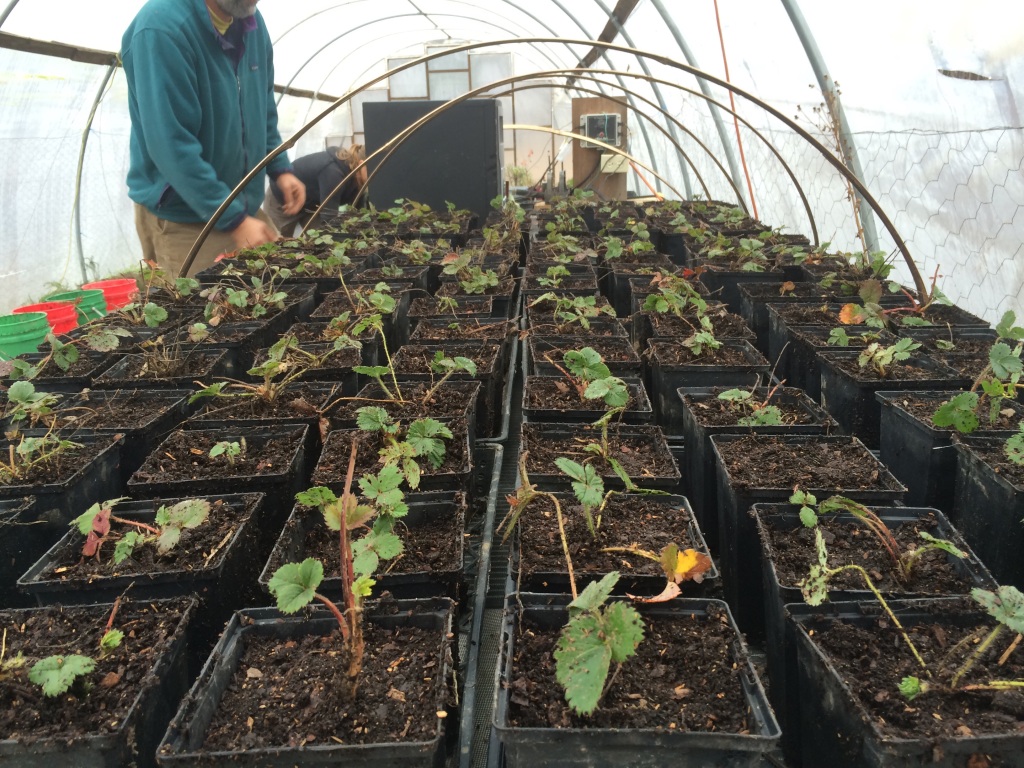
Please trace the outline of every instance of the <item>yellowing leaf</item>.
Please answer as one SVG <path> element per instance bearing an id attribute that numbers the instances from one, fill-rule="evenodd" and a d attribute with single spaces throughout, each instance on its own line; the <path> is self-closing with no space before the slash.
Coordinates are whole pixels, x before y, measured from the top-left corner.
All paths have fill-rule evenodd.
<path id="1" fill-rule="evenodd" d="M 841 323 L 845 325 L 860 324 L 864 322 L 865 318 L 861 313 L 858 304 L 850 303 L 843 306 L 839 314 L 839 319 Z"/>
<path id="2" fill-rule="evenodd" d="M 681 552 L 676 552 L 675 562 L 671 574 L 667 573 L 670 579 L 677 584 L 683 581 L 693 581 L 700 583 L 703 579 L 704 574 L 712 568 L 712 561 L 707 555 L 692 549 L 687 549 Z M 676 545 L 668 545 L 674 548 Z"/>

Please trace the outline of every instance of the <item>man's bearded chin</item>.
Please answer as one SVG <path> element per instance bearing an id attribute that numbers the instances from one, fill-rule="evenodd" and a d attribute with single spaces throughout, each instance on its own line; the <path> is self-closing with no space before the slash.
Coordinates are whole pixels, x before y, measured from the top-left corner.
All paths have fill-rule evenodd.
<path id="1" fill-rule="evenodd" d="M 255 15 L 257 0 L 216 0 L 219 7 L 226 13 L 234 18 L 246 18 Z"/>

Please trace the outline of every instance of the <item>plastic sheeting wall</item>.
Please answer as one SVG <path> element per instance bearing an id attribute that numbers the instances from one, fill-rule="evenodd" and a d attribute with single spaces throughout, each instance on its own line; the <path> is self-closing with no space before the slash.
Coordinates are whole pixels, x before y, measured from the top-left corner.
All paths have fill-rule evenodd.
<path id="1" fill-rule="evenodd" d="M 1023 315 L 1024 257 L 1024 137 L 1015 98 L 1024 83 L 1024 4 L 982 0 L 966 5 L 958 0 L 863 0 L 855 8 L 805 0 L 800 4 L 834 81 L 838 81 L 868 186 L 897 226 L 926 275 L 941 267 L 939 285 L 954 300 L 992 321 L 1008 308 Z M 0 205 L 5 214 L 0 311 L 43 292 L 43 282 L 63 276 L 70 283 L 81 277 L 71 229 L 74 169 L 84 120 L 103 75 L 101 68 L 0 51 L 5 78 L 0 100 L 5 120 L 0 130 Z M 295 26 L 275 49 L 279 82 L 337 94 L 383 71 L 383 59 L 408 55 L 427 41 L 452 37 L 478 40 L 557 33 L 571 39 L 598 35 L 608 18 L 599 3 L 580 0 L 477 3 L 460 0 L 419 0 L 415 8 L 400 0 L 305 0 L 302 14 L 318 14 L 303 23 L 293 4 L 268 1 L 260 5 L 275 38 Z M 720 0 L 722 40 L 711 2 L 664 2 L 703 69 L 722 77 L 722 41 L 729 57 L 731 80 L 791 115 L 807 115 L 822 99 L 806 57 L 781 3 L 762 0 Z M 89 268 L 101 275 L 120 267 L 137 249 L 123 182 L 128 132 L 122 80 L 117 76 L 99 111 L 86 155 L 81 237 Z M 740 99 L 738 111 L 766 134 L 794 170 L 811 203 L 821 238 L 844 250 L 858 247 L 847 187 L 825 161 L 789 129 Z M 102 25 L 87 25 L 78 2 L 22 0 L 3 29 L 112 51 L 139 2 L 109 0 Z M 750 131 L 739 129 L 758 213 L 766 223 L 810 234 L 803 207 L 782 167 Z M 636 47 L 683 60 L 675 40 L 651 0 L 641 0 L 625 27 Z M 687 174 L 694 192 L 700 191 L 693 172 L 684 172 L 672 145 L 659 131 L 649 130 L 650 152 L 633 117 L 630 150 L 682 190 Z M 661 90 L 668 109 L 725 161 L 718 134 L 703 104 L 665 85 Z M 588 48 L 547 43 L 515 47 L 517 73 L 573 64 Z M 734 193 L 697 144 L 680 133 L 680 141 L 717 198 L 733 199 Z M 354 129 L 348 116 L 337 116 L 303 139 L 299 153 L 323 147 L 323 135 L 349 135 Z M 652 88 L 624 75 L 642 71 L 634 56 L 612 52 L 610 58 L 628 86 L 656 101 Z M 321 106 L 282 103 L 282 127 L 292 131 Z M 515 139 L 537 144 L 530 166 L 543 169 L 552 142 L 522 133 Z M 652 63 L 652 74 L 695 87 L 694 78 Z M 991 80 L 969 81 L 942 76 L 938 69 L 973 71 Z M 554 125 L 568 129 L 565 96 L 558 96 Z M 890 250 L 893 242 L 882 232 L 880 246 Z M 727 93 L 715 88 L 716 98 L 728 103 Z M 801 117 L 803 127 L 816 131 L 811 120 Z M 612 95 L 618 83 L 606 76 Z M 727 118 L 730 144 L 735 130 Z"/>

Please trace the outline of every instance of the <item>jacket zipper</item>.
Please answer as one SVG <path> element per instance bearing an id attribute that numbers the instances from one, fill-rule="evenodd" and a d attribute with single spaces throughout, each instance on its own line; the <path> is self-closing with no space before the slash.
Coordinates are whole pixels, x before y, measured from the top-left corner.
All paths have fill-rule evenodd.
<path id="1" fill-rule="evenodd" d="M 235 75 L 237 91 L 242 138 L 243 158 L 243 169 L 242 173 L 243 177 L 248 171 L 248 157 L 245 115 L 242 102 L 242 89 L 238 69 L 241 60 L 235 63 Z M 248 200 L 244 189 L 242 195 L 243 202 L 246 214 L 249 215 Z"/>

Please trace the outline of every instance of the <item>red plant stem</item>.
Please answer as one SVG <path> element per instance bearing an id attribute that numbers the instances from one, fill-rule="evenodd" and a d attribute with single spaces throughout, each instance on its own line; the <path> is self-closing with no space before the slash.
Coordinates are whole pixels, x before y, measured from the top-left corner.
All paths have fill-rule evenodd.
<path id="1" fill-rule="evenodd" d="M 109 520 L 141 529 L 157 535 L 161 534 L 160 529 L 141 522 L 126 519 L 111 515 Z"/>
<path id="2" fill-rule="evenodd" d="M 314 593 L 314 598 L 318 600 L 326 606 L 332 612 L 339 624 L 344 640 L 347 642 L 349 638 L 349 629 L 347 625 L 345 617 L 339 610 L 333 601 L 318 593 Z"/>
<path id="3" fill-rule="evenodd" d="M 341 573 L 346 604 L 346 611 L 350 621 L 357 621 L 355 598 L 353 592 L 354 572 L 350 546 L 348 542 L 347 525 L 348 508 L 357 454 L 357 440 L 354 436 L 351 442 L 350 455 L 341 504 L 341 520 L 339 536 L 341 563 Z M 344 637 L 348 637 L 347 631 Z"/>
<path id="4" fill-rule="evenodd" d="M 105 627 L 105 633 L 110 631 L 121 603 L 121 596 L 118 596 L 115 600 L 110 614 Z"/>

